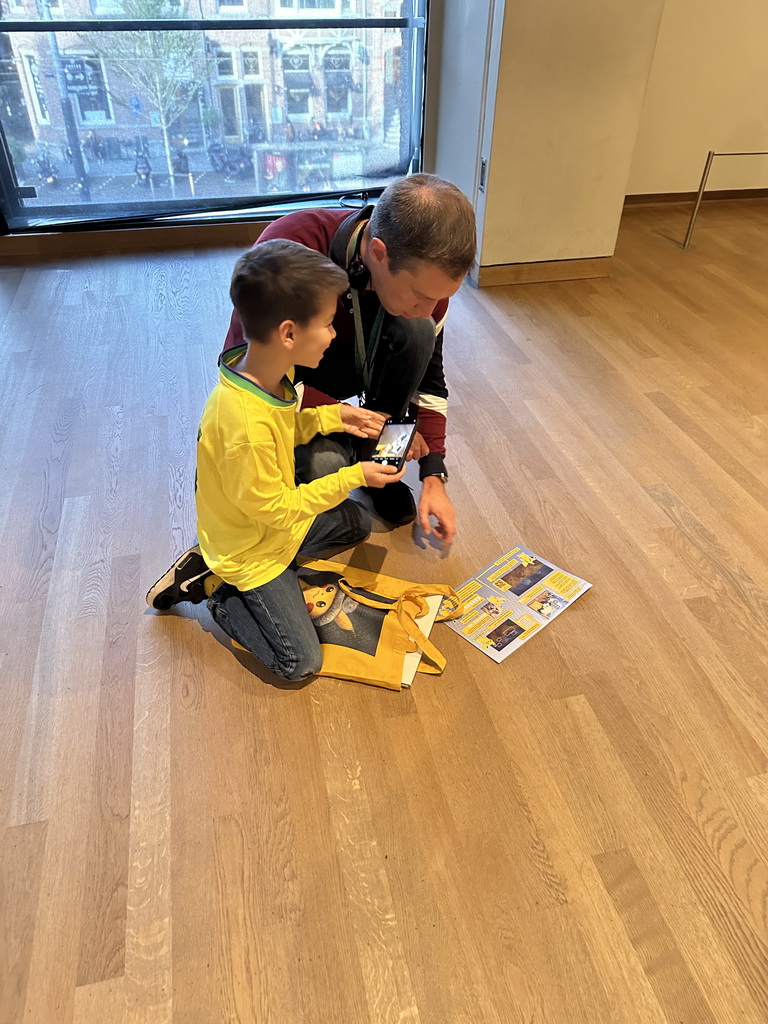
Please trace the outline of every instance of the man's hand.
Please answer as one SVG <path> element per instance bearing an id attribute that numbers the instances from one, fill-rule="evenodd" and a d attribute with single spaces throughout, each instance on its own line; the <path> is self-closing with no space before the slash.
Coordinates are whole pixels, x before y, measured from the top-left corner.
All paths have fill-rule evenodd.
<path id="1" fill-rule="evenodd" d="M 408 452 L 406 461 L 418 460 L 429 453 L 429 449 L 427 444 L 420 433 L 417 431 L 415 433 Z"/>
<path id="2" fill-rule="evenodd" d="M 423 479 L 418 511 L 420 525 L 426 535 L 434 535 L 440 542 L 443 549 L 448 549 L 453 542 L 456 534 L 456 517 L 454 508 L 446 491 L 445 485 L 437 476 L 430 476 Z M 430 516 L 434 517 L 437 521 L 436 526 L 431 523 Z"/>
<path id="3" fill-rule="evenodd" d="M 360 408 L 346 404 L 341 404 L 340 408 L 342 421 L 345 432 L 364 438 L 377 438 L 387 418 L 385 414 L 370 410 Z"/>

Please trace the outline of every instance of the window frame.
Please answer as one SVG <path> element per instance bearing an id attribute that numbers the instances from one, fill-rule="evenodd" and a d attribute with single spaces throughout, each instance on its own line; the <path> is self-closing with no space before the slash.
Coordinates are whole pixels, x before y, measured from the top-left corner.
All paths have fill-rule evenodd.
<path id="1" fill-rule="evenodd" d="M 237 212 L 244 220 L 261 218 L 266 210 L 278 207 L 283 210 L 333 201 L 350 195 L 377 195 L 387 182 L 367 184 L 356 176 L 346 189 L 341 181 L 316 192 L 258 190 L 233 196 L 213 193 L 174 198 L 166 203 L 144 200 L 140 192 L 131 203 L 121 199 L 86 198 L 84 203 L 75 202 L 63 191 L 51 193 L 46 204 L 25 205 L 24 198 L 34 198 L 34 190 L 18 180 L 5 136 L 4 123 L 0 122 L 0 230 L 19 232 L 82 230 L 176 223 L 198 224 L 204 219 Z M 401 174 L 420 170 L 423 144 L 426 40 L 428 0 L 416 0 L 413 11 L 406 17 L 337 17 L 339 2 L 334 9 L 317 10 L 322 17 L 312 17 L 314 10 L 286 11 L 280 18 L 211 17 L 134 21 L 117 17 L 77 20 L 67 17 L 17 21 L 12 14 L 0 22 L 0 31 L 6 34 L 34 33 L 62 39 L 65 34 L 75 35 L 131 31 L 152 32 L 195 31 L 211 36 L 219 31 L 278 33 L 283 41 L 293 32 L 316 31 L 333 34 L 348 30 L 400 30 L 413 60 L 415 88 L 410 93 L 411 136 L 407 151 L 401 152 Z M 98 61 L 106 96 L 98 119 L 83 112 L 80 104 L 72 104 L 72 131 L 121 125 L 109 89 L 111 76 L 107 60 L 81 47 L 62 54 L 62 58 L 80 56 Z M 276 75 L 264 67 L 273 57 L 271 48 L 263 47 L 262 70 L 266 76 L 263 94 L 267 144 L 285 148 L 286 130 L 272 131 L 286 122 L 284 98 L 274 93 L 269 84 Z M 312 115 L 314 105 L 320 118 L 322 100 L 317 103 L 310 97 L 310 114 L 289 115 L 288 120 L 307 121 Z M 32 107 L 27 114 L 33 120 L 38 113 L 28 91 L 27 67 L 21 76 L 23 90 Z M 312 95 L 322 88 L 322 75 L 313 67 Z M 225 78 L 223 84 L 243 87 L 239 66 L 233 79 Z M 49 96 L 47 104 L 52 120 L 58 107 Z M 42 47 L 35 50 L 40 61 Z"/>

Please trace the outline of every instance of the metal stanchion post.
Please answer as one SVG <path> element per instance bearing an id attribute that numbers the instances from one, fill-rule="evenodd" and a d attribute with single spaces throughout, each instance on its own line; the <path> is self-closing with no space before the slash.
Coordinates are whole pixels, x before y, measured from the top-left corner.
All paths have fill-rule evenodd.
<path id="1" fill-rule="evenodd" d="M 692 234 L 702 200 L 706 184 L 714 157 L 730 156 L 768 156 L 768 152 L 764 151 L 734 152 L 725 152 L 719 153 L 715 151 L 709 151 L 706 161 L 693 211 L 692 212 L 685 238 L 682 243 L 678 243 L 680 247 L 685 249 L 689 247 Z"/>
<path id="2" fill-rule="evenodd" d="M 694 208 L 692 212 L 685 238 L 679 246 L 685 249 L 689 247 L 691 238 L 708 177 L 710 172 L 713 160 L 715 155 L 715 151 L 709 151 L 706 160 Z"/>

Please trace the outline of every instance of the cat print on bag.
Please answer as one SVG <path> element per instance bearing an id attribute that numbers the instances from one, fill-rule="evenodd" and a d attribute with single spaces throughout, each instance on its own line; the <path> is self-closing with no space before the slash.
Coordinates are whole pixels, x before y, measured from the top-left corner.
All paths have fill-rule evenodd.
<path id="1" fill-rule="evenodd" d="M 338 586 L 339 575 L 328 572 L 317 572 L 299 569 L 299 581 L 309 614 L 321 643 L 350 648 L 375 656 L 382 629 L 386 611 L 361 605 L 353 598 L 343 593 Z"/>

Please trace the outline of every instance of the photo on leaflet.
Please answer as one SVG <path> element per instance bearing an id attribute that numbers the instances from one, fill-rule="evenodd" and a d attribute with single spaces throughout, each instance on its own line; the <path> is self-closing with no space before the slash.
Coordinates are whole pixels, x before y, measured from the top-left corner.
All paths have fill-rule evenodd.
<path id="1" fill-rule="evenodd" d="M 492 641 L 491 645 L 495 651 L 501 651 L 524 632 L 524 628 L 517 623 L 510 619 L 506 619 L 487 634 L 487 638 Z"/>
<path id="2" fill-rule="evenodd" d="M 526 600 L 525 604 L 547 620 L 551 619 L 555 615 L 566 607 L 568 603 L 564 598 L 548 590 L 543 590 Z"/>
<path id="3" fill-rule="evenodd" d="M 547 576 L 554 568 L 535 558 L 528 564 L 521 564 L 499 578 L 500 580 L 508 584 L 512 593 L 516 596 L 520 596 Z"/>
<path id="4" fill-rule="evenodd" d="M 492 601 L 490 600 L 480 605 L 478 611 L 495 617 L 501 613 L 501 609 Z"/>

